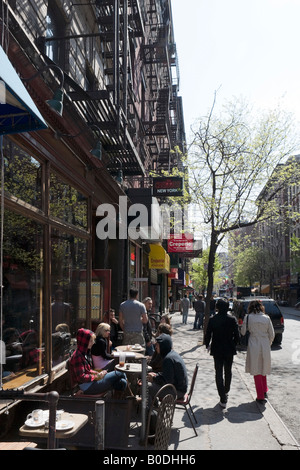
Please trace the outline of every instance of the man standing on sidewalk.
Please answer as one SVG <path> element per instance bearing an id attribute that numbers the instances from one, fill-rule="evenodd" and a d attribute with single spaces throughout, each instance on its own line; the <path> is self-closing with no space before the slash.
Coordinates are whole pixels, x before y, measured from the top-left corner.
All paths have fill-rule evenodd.
<path id="1" fill-rule="evenodd" d="M 184 295 L 184 297 L 181 301 L 181 305 L 182 321 L 183 324 L 187 324 L 187 320 L 190 303 L 188 297 L 187 299 L 187 295 Z"/>
<path id="2" fill-rule="evenodd" d="M 216 304 L 217 315 L 213 316 L 209 320 L 205 337 L 205 343 L 206 347 L 214 358 L 215 368 L 215 376 L 216 384 L 220 400 L 220 406 L 225 409 L 231 384 L 233 356 L 236 355 L 236 346 L 239 341 L 239 332 L 236 318 L 229 314 L 228 315 L 229 303 L 225 300 L 219 299 Z"/>
<path id="3" fill-rule="evenodd" d="M 130 297 L 128 300 L 121 303 L 119 311 L 119 322 L 121 327 L 123 331 L 123 344 L 139 344 L 144 346 L 145 342 L 143 334 L 143 324 L 146 324 L 148 321 L 148 317 L 145 305 L 137 300 L 138 293 L 137 289 L 132 288 L 130 291 Z"/>
<path id="4" fill-rule="evenodd" d="M 193 329 L 198 329 L 203 328 L 203 322 L 206 304 L 203 300 L 203 296 L 201 295 L 200 294 L 197 298 L 196 302 L 194 304 L 195 313 L 195 317 Z"/>

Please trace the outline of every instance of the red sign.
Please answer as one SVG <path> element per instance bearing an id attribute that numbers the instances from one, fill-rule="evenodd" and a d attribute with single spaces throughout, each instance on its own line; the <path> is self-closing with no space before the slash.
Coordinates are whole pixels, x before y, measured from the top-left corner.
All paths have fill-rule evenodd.
<path id="1" fill-rule="evenodd" d="M 191 234 L 184 234 L 180 235 L 176 234 L 170 234 L 170 236 L 168 242 L 168 252 L 175 253 L 182 253 L 193 252 L 194 248 L 194 244 L 193 235 Z"/>
<path id="2" fill-rule="evenodd" d="M 170 272 L 171 271 L 168 275 L 168 278 L 171 279 L 178 279 L 178 268 L 170 268 Z"/>
<path id="3" fill-rule="evenodd" d="M 153 179 L 153 196 L 183 196 L 183 178 L 179 177 L 157 177 Z"/>

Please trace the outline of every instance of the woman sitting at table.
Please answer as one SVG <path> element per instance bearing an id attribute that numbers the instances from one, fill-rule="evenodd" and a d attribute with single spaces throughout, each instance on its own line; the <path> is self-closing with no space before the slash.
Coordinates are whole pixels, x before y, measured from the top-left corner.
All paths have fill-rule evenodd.
<path id="1" fill-rule="evenodd" d="M 72 383 L 79 383 L 79 388 L 85 393 L 83 394 L 96 395 L 111 389 L 119 391 L 125 391 L 127 384 L 127 380 L 126 376 L 123 372 L 117 371 L 108 372 L 105 370 L 98 372 L 91 367 L 91 361 L 88 354 L 94 343 L 95 335 L 91 330 L 80 328 L 77 333 L 77 347 L 69 361 L 69 368 L 71 375 Z"/>
<path id="2" fill-rule="evenodd" d="M 109 371 L 113 370 L 117 362 L 113 355 L 108 353 L 108 349 L 111 345 L 110 336 L 110 325 L 107 323 L 100 323 L 95 331 L 96 339 L 91 349 L 91 353 L 94 367 L 97 370 L 105 370 Z"/>
<path id="3" fill-rule="evenodd" d="M 119 322 L 115 315 L 115 310 L 111 308 L 110 307 L 109 312 L 105 312 L 105 313 L 103 317 L 103 321 L 104 323 L 108 323 L 110 326 L 110 335 L 111 347 L 109 352 L 114 349 L 120 344 L 123 343 L 121 342 L 123 341 L 118 339 L 119 335 L 119 332 L 122 332 Z"/>

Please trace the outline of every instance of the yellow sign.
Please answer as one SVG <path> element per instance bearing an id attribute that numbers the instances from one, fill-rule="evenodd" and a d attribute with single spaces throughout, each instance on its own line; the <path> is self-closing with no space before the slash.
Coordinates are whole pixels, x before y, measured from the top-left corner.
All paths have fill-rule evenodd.
<path id="1" fill-rule="evenodd" d="M 150 244 L 149 264 L 149 268 L 151 269 L 155 269 L 162 270 L 166 273 L 170 273 L 170 257 L 161 245 L 158 245 Z"/>

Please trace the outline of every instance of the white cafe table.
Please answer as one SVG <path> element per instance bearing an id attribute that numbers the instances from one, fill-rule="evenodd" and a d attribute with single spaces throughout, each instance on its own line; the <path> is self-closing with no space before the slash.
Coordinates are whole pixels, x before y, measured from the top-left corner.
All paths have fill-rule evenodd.
<path id="1" fill-rule="evenodd" d="M 139 375 L 141 376 L 142 372 L 142 364 L 140 363 L 125 363 L 124 366 L 120 366 L 120 364 L 115 365 L 115 369 L 126 373 L 130 373 L 134 374 Z M 149 372 L 153 369 L 149 366 L 147 366 L 147 372 Z"/>
<path id="2" fill-rule="evenodd" d="M 124 366 L 116 365 L 115 369 L 123 372 L 126 374 L 132 374 L 139 375 L 142 380 L 142 385 L 141 396 L 142 400 L 141 405 L 142 410 L 141 417 L 141 442 L 144 443 L 146 436 L 146 426 L 147 394 L 147 389 L 148 385 L 147 380 L 147 372 L 149 372 L 153 369 L 149 366 L 147 366 L 147 360 L 145 356 L 143 356 L 141 362 L 142 363 L 125 363 Z"/>
<path id="3" fill-rule="evenodd" d="M 65 430 L 56 430 L 55 435 L 56 439 L 66 439 L 71 437 L 75 435 L 88 421 L 88 416 L 84 414 L 72 413 L 64 412 L 61 417 L 62 422 L 72 421 L 74 424 L 72 427 Z M 36 427 L 30 427 L 25 424 L 19 429 L 19 433 L 21 437 L 38 438 L 48 438 L 49 429 L 44 426 Z"/>
<path id="4" fill-rule="evenodd" d="M 127 358 L 140 359 L 144 358 L 145 348 L 143 348 L 135 349 L 133 345 L 119 345 L 121 346 L 117 346 L 115 350 L 113 352 L 114 357 L 118 357 L 120 352 L 122 352 L 126 353 Z"/>

